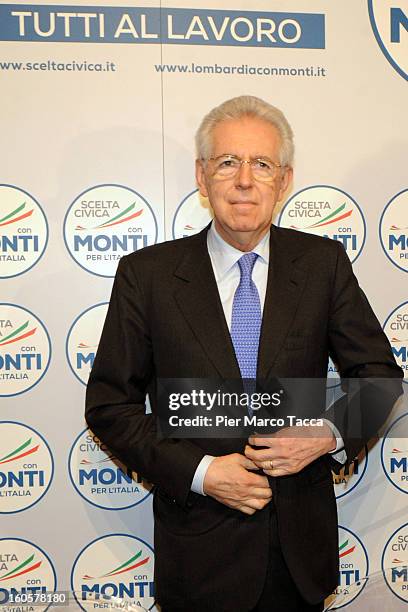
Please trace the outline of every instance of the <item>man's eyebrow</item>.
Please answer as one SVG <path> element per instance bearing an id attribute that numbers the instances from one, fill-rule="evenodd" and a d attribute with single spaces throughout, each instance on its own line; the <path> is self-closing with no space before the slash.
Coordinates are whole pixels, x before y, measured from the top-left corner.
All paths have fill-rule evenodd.
<path id="1" fill-rule="evenodd" d="M 228 152 L 224 152 L 226 153 L 215 154 L 210 157 L 216 158 L 220 157 L 227 156 L 237 157 L 242 159 L 242 156 L 239 155 L 234 153 Z M 250 159 L 267 159 L 271 161 L 272 161 L 272 159 L 269 155 L 263 154 L 255 154 L 250 157 Z"/>

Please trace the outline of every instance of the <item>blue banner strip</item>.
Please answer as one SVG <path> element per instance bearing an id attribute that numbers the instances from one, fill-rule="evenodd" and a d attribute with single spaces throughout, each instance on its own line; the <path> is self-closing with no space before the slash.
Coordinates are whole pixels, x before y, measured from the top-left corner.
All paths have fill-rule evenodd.
<path id="1" fill-rule="evenodd" d="M 0 41 L 11 41 L 91 43 L 176 44 L 223 46 L 234 46 L 325 49 L 325 18 L 323 14 L 189 9 L 80 6 L 30 5 L 0 4 Z"/>

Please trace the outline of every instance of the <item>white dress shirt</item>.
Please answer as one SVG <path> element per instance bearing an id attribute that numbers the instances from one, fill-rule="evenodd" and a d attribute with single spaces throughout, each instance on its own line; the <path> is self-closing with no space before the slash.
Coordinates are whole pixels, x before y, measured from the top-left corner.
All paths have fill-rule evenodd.
<path id="1" fill-rule="evenodd" d="M 226 321 L 229 329 L 231 328 L 232 310 L 234 295 L 240 281 L 240 270 L 238 261 L 244 253 L 226 242 L 218 233 L 213 222 L 207 234 L 207 246 L 213 269 Z M 258 255 L 252 273 L 252 278 L 258 290 L 262 314 L 264 305 L 267 285 L 269 261 L 270 239 L 270 231 L 263 238 L 251 251 Z M 207 470 L 214 457 L 210 455 L 205 455 L 197 467 L 191 486 L 192 491 L 204 495 L 203 486 L 204 478 Z M 343 441 L 336 427 L 329 421 L 325 420 L 336 437 L 336 449 L 330 453 L 341 463 L 345 463 L 347 457 L 343 447 Z"/>

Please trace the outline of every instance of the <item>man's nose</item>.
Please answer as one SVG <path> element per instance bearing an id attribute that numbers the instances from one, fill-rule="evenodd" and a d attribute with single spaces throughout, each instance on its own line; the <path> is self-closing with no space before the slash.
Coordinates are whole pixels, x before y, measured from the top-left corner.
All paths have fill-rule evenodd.
<path id="1" fill-rule="evenodd" d="M 235 176 L 235 185 L 237 188 L 246 189 L 252 187 L 254 180 L 251 165 L 250 163 L 244 160 L 241 164 Z"/>

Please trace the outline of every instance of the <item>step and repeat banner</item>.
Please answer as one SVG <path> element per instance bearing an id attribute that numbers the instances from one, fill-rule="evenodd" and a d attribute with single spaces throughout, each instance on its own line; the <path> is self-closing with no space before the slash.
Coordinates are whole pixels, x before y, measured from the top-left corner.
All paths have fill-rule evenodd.
<path id="1" fill-rule="evenodd" d="M 195 184 L 193 136 L 204 113 L 226 99 L 243 94 L 257 95 L 285 111 L 297 138 L 293 188 L 277 214 L 275 224 L 341 241 L 408 378 L 408 183 L 407 166 L 408 6 L 401 0 L 372 0 L 350 3 L 253 0 L 163 1 L 93 3 L 73 0 L 68 4 L 46 0 L 41 3 L 0 3 L 0 123 L 1 127 L 0 204 L 0 604 L 16 612 L 31 610 L 29 596 L 68 590 L 123 596 L 147 608 L 154 607 L 152 498 L 149 484 L 115 460 L 87 428 L 83 417 L 85 386 L 98 344 L 117 264 L 122 256 L 160 241 L 192 235 L 204 227 L 212 216 L 207 202 L 199 198 Z M 382 436 L 333 481 L 339 507 L 339 592 L 347 595 L 351 584 L 368 574 L 390 567 L 386 581 L 392 608 L 408 603 L 408 386 L 385 427 Z M 364 586 L 345 601 L 351 609 Z M 331 363 L 330 375 L 336 385 L 336 370 Z M 43 597 L 43 610 L 51 603 Z"/>

